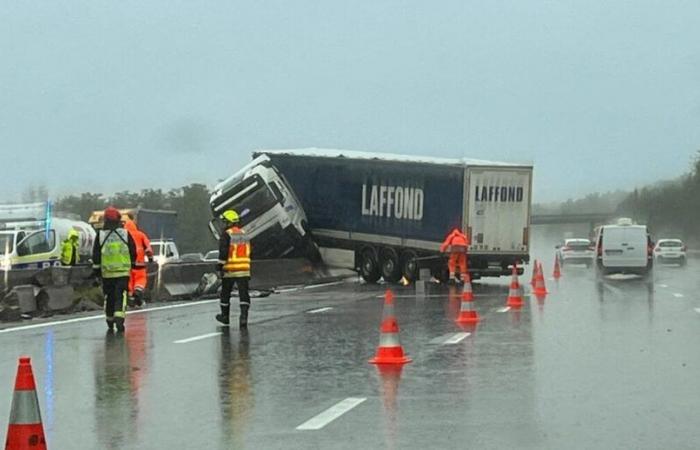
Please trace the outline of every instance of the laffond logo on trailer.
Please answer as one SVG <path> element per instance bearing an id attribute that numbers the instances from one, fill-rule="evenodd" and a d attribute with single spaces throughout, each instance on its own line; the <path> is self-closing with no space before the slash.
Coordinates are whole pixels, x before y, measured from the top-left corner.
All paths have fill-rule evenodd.
<path id="1" fill-rule="evenodd" d="M 391 185 L 386 185 L 362 184 L 362 215 L 367 216 L 382 217 L 398 219 L 419 221 L 423 219 L 424 205 L 424 194 L 423 189 L 419 188 Z"/>
<path id="2" fill-rule="evenodd" d="M 524 198 L 524 191 L 523 187 L 515 186 L 477 186 L 475 188 L 475 195 L 474 197 L 476 202 L 492 202 L 513 203 L 522 202 Z"/>

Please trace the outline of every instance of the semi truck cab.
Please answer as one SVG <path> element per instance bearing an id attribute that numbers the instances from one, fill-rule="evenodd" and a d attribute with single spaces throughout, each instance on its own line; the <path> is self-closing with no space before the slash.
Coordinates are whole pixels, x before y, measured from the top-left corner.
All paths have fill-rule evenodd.
<path id="1" fill-rule="evenodd" d="M 225 210 L 232 209 L 240 215 L 242 227 L 252 242 L 253 258 L 259 258 L 289 256 L 297 249 L 307 249 L 310 243 L 307 228 L 307 218 L 301 204 L 282 175 L 273 166 L 267 155 L 261 155 L 243 168 L 217 185 L 209 201 L 213 218 L 210 222 L 210 230 L 217 240 L 225 225 L 219 217 Z"/>

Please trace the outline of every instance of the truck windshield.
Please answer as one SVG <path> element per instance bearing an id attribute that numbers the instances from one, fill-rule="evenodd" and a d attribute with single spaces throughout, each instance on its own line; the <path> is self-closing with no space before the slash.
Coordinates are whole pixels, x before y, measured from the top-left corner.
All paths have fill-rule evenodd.
<path id="1" fill-rule="evenodd" d="M 14 235 L 10 234 L 0 234 L 0 254 L 9 254 L 13 252 L 14 247 L 14 243 L 13 241 Z"/>
<path id="2" fill-rule="evenodd" d="M 266 184 L 260 182 L 256 187 L 241 198 L 236 200 L 230 207 L 238 212 L 241 218 L 241 224 L 245 225 L 251 222 L 266 212 L 276 204 L 278 200 Z"/>

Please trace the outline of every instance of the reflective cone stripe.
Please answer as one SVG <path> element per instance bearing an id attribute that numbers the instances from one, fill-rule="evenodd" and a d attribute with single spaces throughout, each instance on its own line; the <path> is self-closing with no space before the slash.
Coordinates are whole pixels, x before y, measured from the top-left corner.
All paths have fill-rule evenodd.
<path id="1" fill-rule="evenodd" d="M 509 291 L 509 295 L 507 301 L 507 306 L 514 307 L 521 307 L 524 303 L 522 298 L 521 289 L 518 278 L 517 273 L 517 267 L 518 266 L 514 265 L 512 271 L 512 279 Z"/>
<path id="2" fill-rule="evenodd" d="M 20 357 L 12 403 L 5 449 L 10 450 L 22 450 L 26 449 L 45 450 L 46 445 L 34 378 L 29 357 Z"/>
<path id="3" fill-rule="evenodd" d="M 473 301 L 474 298 L 473 293 L 471 282 L 469 278 L 467 278 L 464 284 L 462 295 L 462 300 L 465 301 Z"/>
<path id="4" fill-rule="evenodd" d="M 389 289 L 385 293 L 384 300 L 385 298 L 382 316 L 382 324 L 388 318 L 395 316 L 394 301 L 394 297 L 393 293 Z"/>
<path id="5" fill-rule="evenodd" d="M 399 334 L 399 328 L 395 317 L 391 316 L 383 320 L 380 329 L 380 342 L 375 357 L 368 362 L 375 364 L 402 364 L 411 362 L 411 359 L 406 356 L 400 343 Z"/>

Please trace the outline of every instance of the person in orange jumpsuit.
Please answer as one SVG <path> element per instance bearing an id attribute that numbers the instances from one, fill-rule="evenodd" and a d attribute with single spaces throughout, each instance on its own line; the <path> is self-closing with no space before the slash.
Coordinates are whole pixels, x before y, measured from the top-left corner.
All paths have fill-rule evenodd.
<path id="1" fill-rule="evenodd" d="M 459 229 L 455 228 L 446 238 L 440 248 L 441 252 L 450 254 L 448 261 L 449 277 L 450 282 L 456 282 L 456 273 L 458 266 L 461 272 L 460 282 L 465 282 L 468 276 L 467 257 L 467 251 L 470 244 L 469 237 L 462 233 Z"/>
<path id="2" fill-rule="evenodd" d="M 135 223 L 131 220 L 127 220 L 124 226 L 131 236 L 135 244 L 136 250 L 136 258 L 135 267 L 131 269 L 128 289 L 129 295 L 135 305 L 139 307 L 143 305 L 143 298 L 147 283 L 147 267 L 145 259 L 148 258 L 149 262 L 153 262 L 153 253 L 149 238 L 145 233 L 138 229 Z"/>

